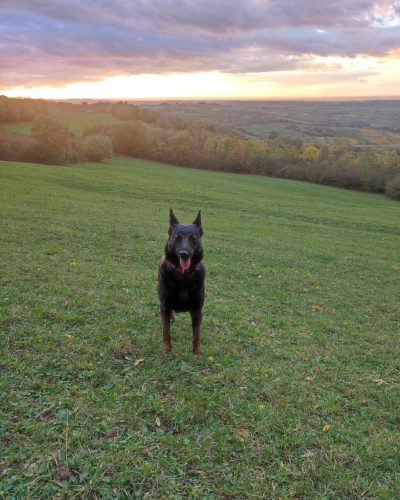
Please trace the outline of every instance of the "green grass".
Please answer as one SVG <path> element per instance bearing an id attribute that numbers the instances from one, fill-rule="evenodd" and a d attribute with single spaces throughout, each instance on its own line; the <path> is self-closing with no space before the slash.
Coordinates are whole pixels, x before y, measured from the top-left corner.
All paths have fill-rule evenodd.
<path id="1" fill-rule="evenodd" d="M 106 163 L 60 167 L 0 162 L 0 380 L 0 497 L 11 498 L 249 498 L 396 498 L 399 484 L 399 336 L 400 204 L 379 196 L 284 180 L 190 170 L 118 157 Z M 157 313 L 156 270 L 166 237 L 168 210 L 171 205 L 183 222 L 191 222 L 200 207 L 203 211 L 205 262 L 208 271 L 203 333 L 203 357 L 191 355 L 190 317 L 181 314 L 173 326 L 173 355 L 162 357 L 161 327 Z"/>
<path id="2" fill-rule="evenodd" d="M 80 136 L 86 128 L 97 125 L 119 123 L 120 121 L 108 113 L 101 113 L 98 112 L 94 113 L 67 113 L 52 116 L 59 122 L 69 127 L 71 131 Z M 10 132 L 18 133 L 27 135 L 31 134 L 32 121 L 27 122 L 9 123 L 1 125 L 1 126 Z"/>

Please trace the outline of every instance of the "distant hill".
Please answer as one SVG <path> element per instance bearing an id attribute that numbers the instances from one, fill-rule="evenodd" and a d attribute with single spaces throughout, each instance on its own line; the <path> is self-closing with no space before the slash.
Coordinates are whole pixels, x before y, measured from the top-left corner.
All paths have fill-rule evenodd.
<path id="1" fill-rule="evenodd" d="M 335 145 L 353 148 L 392 149 L 400 149 L 400 99 L 354 100 L 317 101 L 216 101 L 169 101 L 140 104 L 144 106 L 148 106 L 161 112 L 167 112 L 177 117 L 195 119 L 209 122 L 224 130 L 234 130 L 245 135 L 266 138 L 271 132 L 275 132 L 283 138 L 298 139 L 306 144 Z"/>

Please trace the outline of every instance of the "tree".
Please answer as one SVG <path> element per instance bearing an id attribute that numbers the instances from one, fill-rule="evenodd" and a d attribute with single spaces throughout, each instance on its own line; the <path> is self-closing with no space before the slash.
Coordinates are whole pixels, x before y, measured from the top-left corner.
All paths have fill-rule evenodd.
<path id="1" fill-rule="evenodd" d="M 135 120 L 140 118 L 141 111 L 138 106 L 132 105 L 126 102 L 119 102 L 113 105 L 112 111 L 112 115 L 117 118 L 121 120 Z"/>
<path id="2" fill-rule="evenodd" d="M 129 122 L 119 125 L 110 128 L 109 136 L 113 142 L 114 150 L 118 153 L 130 156 L 147 157 L 151 156 L 152 138 L 148 127 L 143 121 L 129 121 Z"/>
<path id="3" fill-rule="evenodd" d="M 171 160 L 175 163 L 180 164 L 185 164 L 187 159 L 191 144 L 192 138 L 189 131 L 185 130 L 176 134 L 170 141 L 169 148 L 171 156 Z"/>
<path id="4" fill-rule="evenodd" d="M 301 156 L 302 159 L 315 163 L 316 162 L 320 159 L 320 149 L 313 145 L 308 145 L 304 150 Z"/>
<path id="5" fill-rule="evenodd" d="M 47 116 L 43 115 L 37 117 L 34 121 L 32 127 L 32 135 L 37 143 L 34 149 L 34 161 L 51 164 L 66 163 L 75 156 L 73 141 L 73 134 L 66 126 Z"/>
<path id="6" fill-rule="evenodd" d="M 400 201 L 400 175 L 389 181 L 387 182 L 385 191 L 386 195 L 393 199 L 398 200 Z"/>
<path id="7" fill-rule="evenodd" d="M 393 169 L 400 168 L 400 156 L 393 150 L 387 150 L 380 154 L 380 164 L 384 167 L 389 169 Z"/>
<path id="8" fill-rule="evenodd" d="M 98 162 L 113 155 L 113 145 L 111 139 L 107 136 L 103 134 L 91 134 L 84 137 L 81 144 L 82 150 L 84 155 L 87 160 L 92 161 Z"/>

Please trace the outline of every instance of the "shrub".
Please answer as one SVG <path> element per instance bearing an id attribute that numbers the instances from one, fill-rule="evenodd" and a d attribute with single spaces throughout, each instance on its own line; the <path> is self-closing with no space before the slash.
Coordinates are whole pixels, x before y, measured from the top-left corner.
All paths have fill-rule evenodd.
<path id="1" fill-rule="evenodd" d="M 387 182 L 386 185 L 385 194 L 389 197 L 393 199 L 398 200 L 400 201 L 400 174 L 393 179 Z"/>
<path id="2" fill-rule="evenodd" d="M 35 142 L 30 136 L 26 135 L 11 133 L 7 133 L 6 131 L 0 130 L 0 160 L 29 162 L 32 161 L 33 153 Z"/>
<path id="3" fill-rule="evenodd" d="M 117 153 L 130 156 L 145 157 L 149 157 L 149 152 L 151 149 L 151 129 L 143 121 L 131 121 L 124 124 L 110 127 L 109 132 L 109 136 L 113 143 L 114 149 Z"/>
<path id="4" fill-rule="evenodd" d="M 32 161 L 40 163 L 53 164 L 63 164 L 73 161 L 74 154 L 73 135 L 69 129 L 64 125 L 45 115 L 35 117 L 32 127 L 32 135 L 36 142 L 32 152 Z"/>
<path id="5" fill-rule="evenodd" d="M 310 145 L 306 147 L 301 155 L 301 158 L 305 160 L 313 163 L 317 162 L 320 158 L 321 153 L 319 149 L 313 145 Z"/>
<path id="6" fill-rule="evenodd" d="M 84 156 L 87 160 L 97 162 L 109 157 L 112 156 L 113 150 L 113 145 L 111 139 L 107 136 L 103 134 L 91 134 L 83 138 L 81 145 Z"/>
<path id="7" fill-rule="evenodd" d="M 136 120 L 140 118 L 140 111 L 141 111 L 139 107 L 125 102 L 119 102 L 113 105 L 112 111 L 112 115 L 117 118 L 121 120 Z"/>

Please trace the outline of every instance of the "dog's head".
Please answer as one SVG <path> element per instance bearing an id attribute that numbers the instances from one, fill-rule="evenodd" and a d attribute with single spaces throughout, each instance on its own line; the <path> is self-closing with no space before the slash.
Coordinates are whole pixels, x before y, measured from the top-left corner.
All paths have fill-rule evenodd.
<path id="1" fill-rule="evenodd" d="M 192 224 L 180 224 L 172 209 L 170 209 L 170 224 L 168 232 L 169 236 L 166 246 L 166 254 L 167 258 L 176 264 L 178 264 L 183 271 L 188 271 L 192 265 L 195 265 L 200 262 L 203 256 L 203 252 L 201 242 L 201 236 L 203 235 L 203 231 L 201 221 L 201 213 L 200 211 Z"/>

